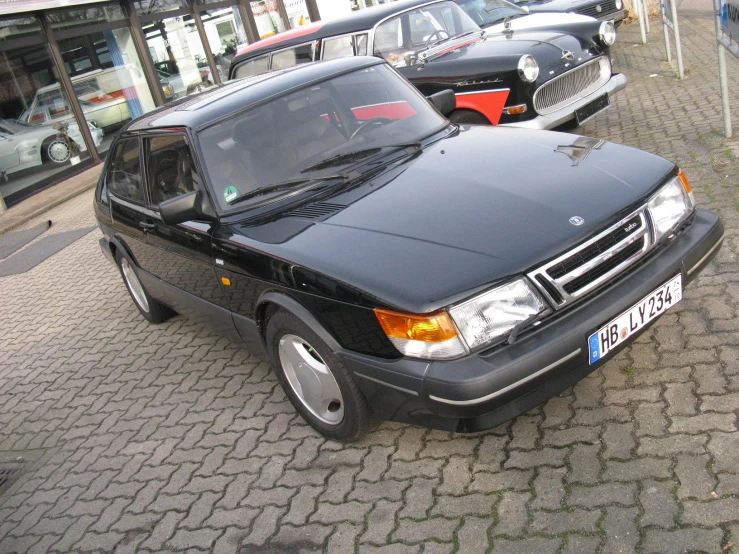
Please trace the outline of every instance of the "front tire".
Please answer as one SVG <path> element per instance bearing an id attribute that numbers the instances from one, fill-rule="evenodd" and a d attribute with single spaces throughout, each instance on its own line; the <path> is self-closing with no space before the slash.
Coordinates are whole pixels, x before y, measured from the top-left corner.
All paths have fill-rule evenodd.
<path id="1" fill-rule="evenodd" d="M 268 320 L 265 336 L 268 352 L 278 379 L 284 391 L 295 408 L 312 427 L 328 438 L 340 441 L 353 441 L 367 433 L 371 424 L 371 413 L 366 400 L 349 372 L 333 353 L 326 343 L 309 327 L 294 315 L 285 311 L 278 311 Z"/>
<path id="2" fill-rule="evenodd" d="M 144 287 L 135 272 L 133 262 L 125 255 L 117 254 L 116 259 L 122 278 L 135 305 L 146 320 L 152 323 L 157 324 L 161 323 L 172 317 L 175 313 L 167 307 L 153 299 Z"/>
<path id="3" fill-rule="evenodd" d="M 71 152 L 66 142 L 56 137 L 49 137 L 43 143 L 41 149 L 42 160 L 46 161 L 50 161 L 56 164 L 61 164 L 67 162 L 71 156 Z"/>

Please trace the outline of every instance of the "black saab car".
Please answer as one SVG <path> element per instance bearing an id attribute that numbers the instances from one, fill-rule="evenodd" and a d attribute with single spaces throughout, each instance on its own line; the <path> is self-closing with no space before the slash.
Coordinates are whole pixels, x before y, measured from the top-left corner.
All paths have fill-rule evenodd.
<path id="1" fill-rule="evenodd" d="M 612 72 L 609 48 L 616 36 L 614 24 L 580 16 L 552 14 L 551 21 L 537 16 L 519 21 L 512 19 L 526 12 L 503 0 L 488 0 L 480 10 L 481 16 L 471 17 L 451 1 L 405 0 L 362 10 L 344 18 L 303 26 L 252 44 L 239 51 L 230 68 L 230 78 L 244 77 L 312 61 L 367 54 L 385 59 L 427 96 L 448 88 L 456 93 L 457 108 L 449 117 L 455 123 L 506 124 L 541 129 L 550 129 L 564 124 L 577 125 L 608 107 L 612 95 L 626 86 L 626 76 Z M 509 19 L 509 27 L 484 33 L 475 22 L 498 16 Z"/>
<path id="2" fill-rule="evenodd" d="M 270 361 L 286 394 L 303 417 L 322 434 L 337 439 L 354 439 L 366 431 L 372 417 L 465 432 L 487 429 L 544 401 L 593 371 L 681 299 L 683 289 L 715 255 L 723 238 L 723 225 L 714 213 L 696 209 L 687 179 L 673 163 L 642 151 L 597 140 L 546 131 L 452 124 L 439 113 L 454 110 L 454 94 L 443 92 L 428 100 L 383 61 L 370 57 L 347 57 L 240 80 L 166 106 L 130 123 L 114 140 L 96 192 L 95 211 L 102 231 L 101 248 L 117 266 L 142 316 L 156 324 L 176 312 L 210 325 Z"/>

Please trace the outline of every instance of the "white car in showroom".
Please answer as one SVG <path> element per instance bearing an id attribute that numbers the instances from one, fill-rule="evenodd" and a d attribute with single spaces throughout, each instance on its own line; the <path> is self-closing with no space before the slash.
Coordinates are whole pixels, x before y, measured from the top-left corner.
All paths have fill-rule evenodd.
<path id="1" fill-rule="evenodd" d="M 63 137 L 59 136 L 56 129 L 49 125 L 33 125 L 5 120 L 0 120 L 0 177 L 48 162 L 55 164 L 67 163 L 71 156 L 70 149 Z M 68 136 L 80 146 L 81 151 L 86 151 L 86 147 L 77 123 L 69 123 L 67 131 Z M 92 124 L 88 124 L 95 146 L 99 146 L 104 135 L 102 130 Z"/>

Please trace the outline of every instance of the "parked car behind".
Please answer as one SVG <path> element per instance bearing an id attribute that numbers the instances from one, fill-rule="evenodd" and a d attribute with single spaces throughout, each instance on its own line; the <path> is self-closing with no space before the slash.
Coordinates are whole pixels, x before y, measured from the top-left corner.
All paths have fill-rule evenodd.
<path id="1" fill-rule="evenodd" d="M 362 10 L 345 18 L 311 24 L 263 40 L 243 48 L 231 63 L 230 78 L 242 77 L 320 59 L 369 54 L 384 58 L 426 95 L 451 88 L 457 96 L 457 108 L 449 119 L 457 123 L 509 124 L 541 129 L 549 129 L 570 122 L 574 125 L 581 123 L 607 107 L 611 97 L 626 85 L 626 76 L 612 72 L 609 47 L 616 38 L 612 23 L 601 23 L 586 17 L 561 27 L 546 25 L 539 29 L 513 30 L 502 33 L 486 33 L 461 9 L 451 1 L 428 2 L 411 0 L 396 2 Z M 516 13 L 523 12 L 511 4 L 490 0 L 491 4 Z"/>
<path id="2" fill-rule="evenodd" d="M 572 13 L 592 17 L 601 21 L 613 20 L 616 26 L 620 26 L 629 13 L 624 7 L 622 0 L 511 0 L 519 6 L 526 7 L 532 14 L 545 13 Z"/>
<path id="3" fill-rule="evenodd" d="M 54 164 L 60 164 L 68 161 L 71 154 L 69 147 L 66 142 L 57 136 L 57 131 L 49 125 L 31 125 L 5 120 L 0 120 L 0 175 L 4 176 L 48 162 Z M 80 147 L 81 151 L 87 151 L 86 146 L 77 124 L 70 124 L 68 128 L 68 134 Z M 99 146 L 103 137 L 103 131 L 89 123 L 88 125 L 96 147 Z"/>
<path id="4" fill-rule="evenodd" d="M 427 99 L 383 61 L 373 57 L 344 57 L 236 81 L 152 112 L 125 127 L 112 144 L 95 196 L 95 211 L 103 234 L 101 250 L 116 264 L 139 312 L 152 323 L 162 322 L 176 311 L 210 325 L 270 361 L 288 398 L 309 424 L 328 437 L 345 441 L 363 435 L 374 417 L 463 432 L 487 429 L 535 406 L 593 371 L 680 300 L 684 289 L 716 254 L 723 239 L 723 226 L 716 214 L 696 208 L 687 178 L 672 162 L 629 147 L 547 131 L 450 124 L 431 104 L 446 114 L 454 109 L 455 94 L 445 91 Z"/>

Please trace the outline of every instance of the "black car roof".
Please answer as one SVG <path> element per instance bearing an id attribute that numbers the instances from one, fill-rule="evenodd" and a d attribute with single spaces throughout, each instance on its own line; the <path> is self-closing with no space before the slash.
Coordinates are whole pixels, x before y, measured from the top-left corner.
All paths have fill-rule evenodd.
<path id="1" fill-rule="evenodd" d="M 417 6 L 432 3 L 439 0 L 400 0 L 389 3 L 363 9 L 343 17 L 326 21 L 318 21 L 305 26 L 301 26 L 259 41 L 239 50 L 231 63 L 231 67 L 240 61 L 284 48 L 328 37 L 354 33 L 370 29 L 382 20 L 395 14 Z"/>
<path id="2" fill-rule="evenodd" d="M 166 127 L 183 127 L 197 129 L 270 98 L 281 96 L 289 91 L 302 88 L 311 83 L 318 82 L 354 70 L 385 63 L 382 59 L 366 56 L 346 57 L 300 65 L 286 69 L 237 80 L 209 89 L 205 92 L 175 101 L 130 122 L 122 131 L 138 131 Z"/>

